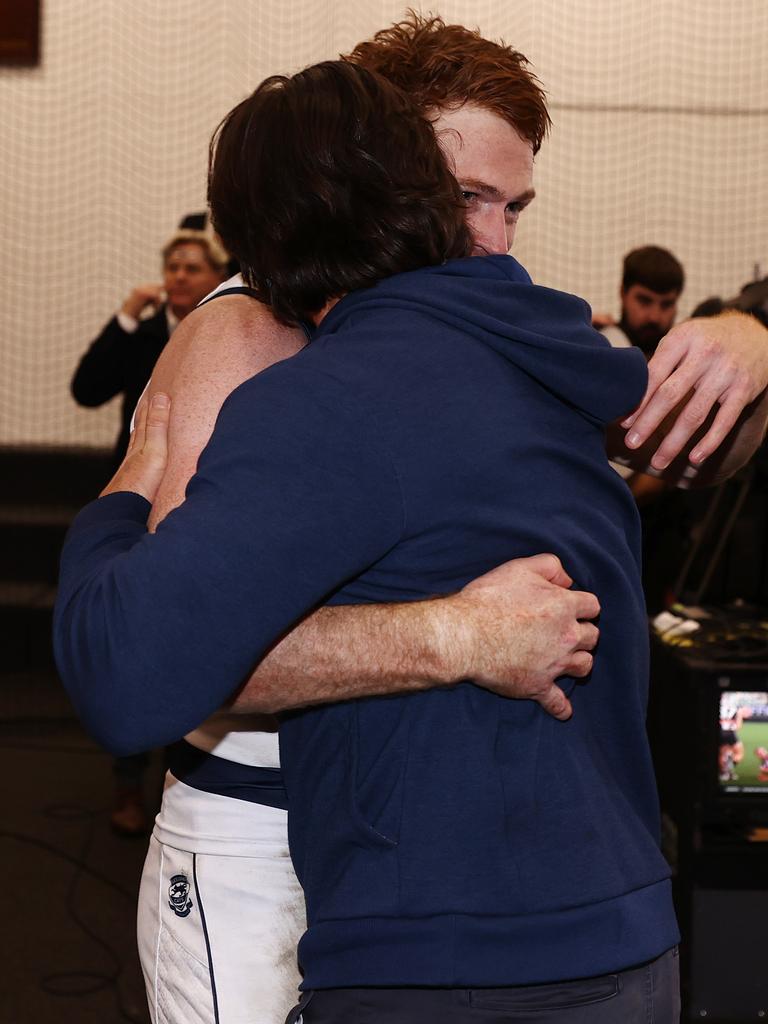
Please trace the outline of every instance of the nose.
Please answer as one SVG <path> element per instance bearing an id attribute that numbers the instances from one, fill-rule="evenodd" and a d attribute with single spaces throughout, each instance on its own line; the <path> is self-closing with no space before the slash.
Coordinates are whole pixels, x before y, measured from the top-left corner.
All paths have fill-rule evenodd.
<path id="1" fill-rule="evenodd" d="M 470 219 L 470 225 L 473 234 L 475 254 L 506 254 L 512 246 L 515 232 L 514 225 L 507 221 L 504 210 L 499 211 L 490 208 Z"/>

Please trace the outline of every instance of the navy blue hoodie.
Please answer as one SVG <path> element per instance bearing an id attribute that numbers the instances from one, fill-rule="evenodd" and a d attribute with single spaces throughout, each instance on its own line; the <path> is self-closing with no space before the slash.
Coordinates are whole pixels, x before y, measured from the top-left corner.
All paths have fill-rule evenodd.
<path id="1" fill-rule="evenodd" d="M 97 735 L 123 750 L 177 738 L 218 706 L 272 641 L 314 605 L 411 600 L 452 591 L 505 559 L 547 551 L 557 553 L 579 588 L 594 591 L 602 602 L 601 639 L 591 680 L 573 691 L 574 716 L 558 723 L 532 702 L 507 700 L 469 683 L 407 696 L 347 702 L 288 715 L 281 729 L 281 755 L 289 800 L 291 853 L 307 897 L 309 927 L 299 949 L 307 988 L 358 985 L 492 986 L 580 977 L 628 967 L 659 954 L 677 940 L 665 864 L 658 850 L 655 788 L 644 728 L 647 669 L 646 625 L 639 576 L 639 523 L 629 491 L 605 460 L 604 427 L 639 402 L 647 378 L 641 352 L 614 349 L 589 326 L 589 308 L 579 299 L 535 286 L 511 257 L 466 260 L 399 276 L 347 297 L 328 314 L 309 348 L 242 385 L 226 402 L 183 505 L 164 521 L 153 538 L 144 534 L 145 503 L 133 496 L 112 495 L 81 512 L 65 549 L 56 636 L 59 665 L 76 703 Z"/>

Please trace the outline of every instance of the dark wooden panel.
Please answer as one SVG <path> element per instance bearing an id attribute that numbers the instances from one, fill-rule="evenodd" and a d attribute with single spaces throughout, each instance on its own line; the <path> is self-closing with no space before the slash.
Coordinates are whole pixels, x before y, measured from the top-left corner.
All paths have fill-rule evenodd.
<path id="1" fill-rule="evenodd" d="M 0 0 L 0 65 L 33 65 L 39 63 L 40 55 L 40 32 L 41 0 Z"/>

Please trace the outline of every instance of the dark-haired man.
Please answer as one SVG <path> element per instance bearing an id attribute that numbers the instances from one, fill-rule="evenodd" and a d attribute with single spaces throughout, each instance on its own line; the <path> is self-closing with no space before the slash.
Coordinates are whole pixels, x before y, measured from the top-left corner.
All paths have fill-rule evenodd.
<path id="1" fill-rule="evenodd" d="M 174 854 L 209 858 L 215 849 L 229 852 L 226 885 L 220 885 L 211 870 L 206 879 L 210 905 L 236 892 L 254 936 L 216 959 L 220 998 L 258 1005 L 266 1020 L 275 992 L 299 979 L 289 953 L 303 927 L 296 890 L 291 890 L 286 877 L 285 810 L 253 801 L 271 797 L 255 785 L 228 788 L 241 799 L 236 816 L 222 786 L 209 780 L 211 765 L 246 780 L 265 768 L 276 776 L 279 762 L 274 724 L 241 713 L 251 707 L 272 709 L 377 692 L 399 692 L 417 680 L 446 681 L 460 662 L 470 660 L 490 682 L 504 680 L 512 693 L 538 699 L 559 716 L 569 707 L 555 679 L 588 671 L 590 660 L 582 620 L 589 615 L 591 595 L 574 598 L 558 560 L 546 554 L 517 562 L 465 594 L 463 601 L 484 601 L 474 612 L 465 604 L 461 633 L 450 628 L 451 655 L 435 651 L 434 638 L 446 635 L 434 604 L 322 609 L 286 638 L 268 657 L 231 712 L 204 722 L 174 753 L 169 784 L 151 844 L 140 902 L 139 937 L 152 1006 L 159 983 L 183 987 L 183 978 L 170 976 L 156 955 L 158 928 L 174 933 L 180 924 L 162 900 Z M 458 26 L 413 17 L 356 48 L 350 58 L 396 82 L 424 108 L 438 115 L 437 130 L 457 172 L 478 253 L 504 253 L 512 245 L 519 216 L 533 198 L 533 162 L 549 124 L 544 94 L 522 55 Z M 221 403 L 242 380 L 297 350 L 306 342 L 302 334 L 280 325 L 248 295 L 229 294 L 212 301 L 193 314 L 192 330 L 185 330 L 163 360 L 156 386 L 173 391 L 174 421 L 185 426 L 172 429 L 169 468 L 153 506 L 152 525 L 183 500 L 185 486 L 208 439 Z M 260 942 L 261 928 L 269 936 L 278 928 L 281 944 Z M 253 897 L 255 872 L 261 880 L 258 910 Z M 282 814 L 282 842 L 270 839 Z M 473 635 L 479 642 L 476 653 L 494 661 L 478 666 Z"/>
<path id="2" fill-rule="evenodd" d="M 264 662 L 241 697 L 240 707 L 281 708 L 343 697 L 389 692 L 450 680 L 457 665 L 473 665 L 470 673 L 496 687 L 504 676 L 508 695 L 534 697 L 560 718 L 568 714 L 568 706 L 553 680 L 560 675 L 581 675 L 590 662 L 588 633 L 578 621 L 590 615 L 589 594 L 576 598 L 556 585 L 566 581 L 557 562 L 535 559 L 518 563 L 465 592 L 457 604 L 441 603 L 325 609 L 284 640 Z M 436 117 L 436 127 L 453 158 L 479 252 L 503 252 L 511 244 L 518 216 L 532 196 L 533 156 L 546 130 L 547 120 L 542 94 L 519 55 L 456 26 L 414 18 L 381 35 L 356 57 L 385 74 L 388 65 L 413 79 L 399 83 Z M 221 401 L 245 377 L 302 347 L 301 335 L 277 327 L 266 311 L 243 294 L 220 298 L 193 315 L 193 322 L 168 357 L 156 386 L 172 388 L 176 422 L 185 426 L 171 430 L 171 464 L 152 514 L 155 522 L 183 499 L 183 488 L 208 437 Z M 210 723 L 191 739 L 197 750 L 216 751 L 208 764 L 226 760 L 247 779 L 253 763 L 275 768 L 275 760 L 250 760 L 248 750 L 257 746 L 263 758 L 268 733 L 233 731 L 232 718 Z M 192 724 L 181 678 L 178 693 L 157 692 L 134 708 L 131 721 L 137 730 Z M 185 781 L 170 786 L 170 795 L 192 789 L 200 800 L 211 798 L 200 818 L 190 814 L 183 832 L 216 818 L 211 802 L 229 799 L 212 792 L 204 754 L 195 764 L 180 765 Z M 267 801 L 261 776 L 262 804 L 243 802 L 242 822 L 257 821 Z M 713 382 L 719 395 L 735 383 L 720 369 Z M 443 647 L 447 623 L 452 623 L 449 658 Z M 695 358 L 686 360 L 684 373 L 701 372 Z M 435 59 L 442 55 L 442 76 L 435 76 Z M 526 103 L 511 85 L 525 85 Z M 765 366 L 753 358 L 757 381 Z M 654 415 L 653 408 L 638 422 L 647 425 Z M 190 863 L 199 855 L 200 847 L 191 846 Z M 229 857 L 228 871 L 238 871 L 233 857 Z M 278 910 L 277 928 L 287 923 Z M 223 849 L 228 837 L 214 836 Z M 752 352 L 750 338 L 741 347 Z M 209 344 L 217 338 L 215 355 Z M 251 961 L 243 957 L 244 973 Z"/>
<path id="3" fill-rule="evenodd" d="M 648 358 L 652 356 L 661 340 L 670 330 L 676 318 L 679 299 L 684 287 L 684 270 L 677 258 L 667 250 L 654 245 L 631 250 L 624 258 L 622 280 L 620 290 L 621 312 L 619 321 L 603 328 L 603 333 L 614 346 L 634 345 L 642 349 Z"/>

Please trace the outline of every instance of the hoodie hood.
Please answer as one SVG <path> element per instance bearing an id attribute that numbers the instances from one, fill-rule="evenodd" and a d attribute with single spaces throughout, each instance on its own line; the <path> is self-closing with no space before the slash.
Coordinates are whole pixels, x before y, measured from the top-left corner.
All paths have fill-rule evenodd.
<path id="1" fill-rule="evenodd" d="M 375 308 L 408 309 L 431 315 L 461 329 L 493 349 L 558 397 L 598 422 L 609 424 L 631 411 L 642 399 L 647 383 L 647 365 L 641 352 L 635 348 L 615 349 L 591 325 L 591 309 L 584 300 L 570 294 L 534 285 L 525 269 L 511 256 L 472 257 L 387 278 L 370 289 L 360 290 L 343 298 L 323 320 L 318 335 L 329 334 L 363 307 L 367 312 Z"/>

